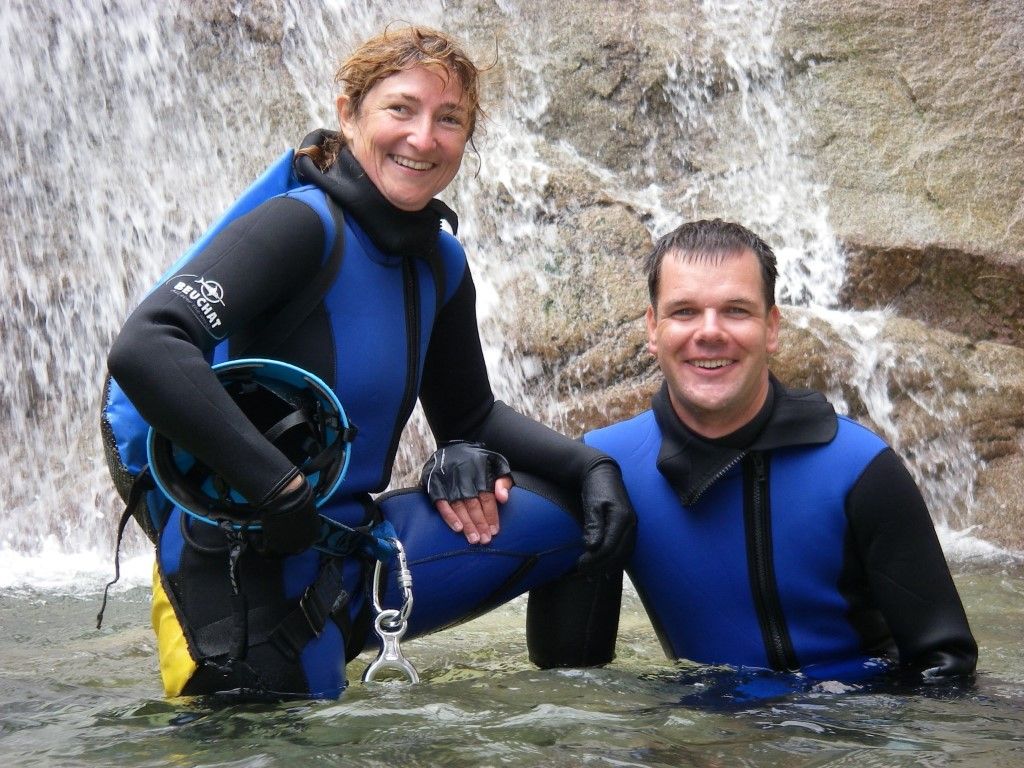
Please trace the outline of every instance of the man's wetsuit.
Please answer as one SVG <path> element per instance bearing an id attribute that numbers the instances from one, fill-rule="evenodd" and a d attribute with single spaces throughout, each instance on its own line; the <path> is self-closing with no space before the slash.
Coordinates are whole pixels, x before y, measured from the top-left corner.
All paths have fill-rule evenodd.
<path id="1" fill-rule="evenodd" d="M 617 458 L 638 516 L 638 539 L 628 570 L 669 658 L 805 673 L 810 677 L 852 679 L 879 672 L 878 657 L 931 677 L 950 677 L 973 671 L 978 651 L 920 491 L 895 453 L 876 435 L 848 418 L 838 416 L 820 393 L 788 390 L 773 378 L 769 396 L 757 417 L 734 433 L 716 440 L 703 439 L 684 426 L 673 411 L 665 386 L 653 397 L 652 409 L 634 418 L 588 434 L 584 440 Z M 612 659 L 621 582 L 574 579 L 531 593 L 529 632 L 531 657 L 542 666 L 598 665 Z"/>
<path id="2" fill-rule="evenodd" d="M 310 185 L 272 199 L 230 224 L 176 274 L 150 293 L 128 320 L 109 355 L 109 370 L 149 424 L 214 469 L 256 506 L 279 491 L 295 469 L 245 418 L 212 373 L 209 363 L 239 356 L 276 358 L 311 371 L 332 386 L 358 431 L 345 484 L 319 512 L 350 525 L 362 524 L 377 513 L 368 496 L 387 487 L 402 430 L 418 397 L 437 441 L 476 440 L 505 455 L 516 472 L 530 473 L 574 489 L 600 453 L 543 427 L 493 399 L 477 330 L 473 281 L 461 247 L 439 224 L 455 216 L 439 200 L 412 214 L 392 207 L 371 183 L 350 153 L 344 152 L 325 174 L 304 157 L 295 164 L 300 179 Z M 363 561 L 347 559 L 341 584 L 321 594 L 330 606 L 347 595 L 350 607 L 313 632 L 280 631 L 280 617 L 292 612 L 308 586 L 322 583 L 324 566 L 316 551 L 280 560 L 246 553 L 240 566 L 247 629 L 241 630 L 225 574 L 223 539 L 174 510 L 158 543 L 161 580 L 156 584 L 154 618 L 158 631 L 165 688 L 170 695 L 237 687 L 316 695 L 337 695 L 344 685 L 343 662 L 361 650 L 361 634 L 346 627 L 361 616 Z M 447 562 L 449 569 L 473 567 L 474 579 L 452 580 L 433 603 L 418 594 L 410 634 L 429 631 L 567 571 L 581 550 L 578 524 L 563 511 L 572 501 L 553 505 L 523 481 L 503 511 L 501 539 L 488 548 L 471 548 L 437 520 L 424 496 L 405 494 L 383 503 L 385 516 L 392 505 L 415 572 Z M 261 342 L 267 322 L 317 275 L 338 237 L 345 245 L 338 275 L 323 300 L 290 337 L 270 348 Z M 344 213 L 343 223 L 323 214 L 327 194 Z M 221 661 L 246 656 L 245 671 L 229 670 Z M 474 588 L 455 594 L 452 584 L 475 580 Z M 550 526 L 527 523 L 531 513 L 541 514 Z M 320 142 L 321 131 L 305 142 Z M 502 548 L 518 548 L 512 558 Z"/>

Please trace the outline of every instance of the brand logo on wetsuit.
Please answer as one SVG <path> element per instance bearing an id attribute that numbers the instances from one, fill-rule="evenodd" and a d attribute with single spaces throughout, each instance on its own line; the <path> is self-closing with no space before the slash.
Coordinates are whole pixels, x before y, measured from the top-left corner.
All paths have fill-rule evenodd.
<path id="1" fill-rule="evenodd" d="M 205 322 L 207 329 L 214 338 L 221 339 L 225 334 L 219 330 L 223 324 L 217 308 L 224 305 L 224 290 L 220 283 L 199 276 L 183 274 L 171 279 L 167 284 L 171 287 L 172 292 L 186 300 L 190 308 L 197 317 Z"/>

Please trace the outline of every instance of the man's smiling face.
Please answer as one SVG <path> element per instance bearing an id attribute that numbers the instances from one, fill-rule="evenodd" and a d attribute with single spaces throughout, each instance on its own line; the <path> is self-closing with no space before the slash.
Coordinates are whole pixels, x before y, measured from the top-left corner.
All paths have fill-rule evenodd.
<path id="1" fill-rule="evenodd" d="M 777 349 L 780 316 L 777 306 L 766 307 L 760 263 L 752 250 L 737 253 L 691 256 L 687 254 L 667 253 L 662 263 L 656 307 L 647 308 L 648 350 L 655 356 L 666 379 L 673 408 L 682 422 L 695 432 L 711 439 L 733 432 L 756 416 L 768 393 L 768 356 Z"/>

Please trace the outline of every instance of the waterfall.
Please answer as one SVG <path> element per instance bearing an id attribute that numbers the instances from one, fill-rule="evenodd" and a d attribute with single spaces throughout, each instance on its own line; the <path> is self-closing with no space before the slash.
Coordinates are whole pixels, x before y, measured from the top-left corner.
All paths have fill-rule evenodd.
<path id="1" fill-rule="evenodd" d="M 259 18 L 248 4 L 157 4 L 136 0 L 68 0 L 59 7 L 16 0 L 0 9 L 3 115 L 2 191 L 4 224 L 0 356 L 6 369 L 0 382 L 0 459 L 10 472 L 0 494 L 0 547 L 12 552 L 97 550 L 108 560 L 120 504 L 111 487 L 98 437 L 98 414 L 106 351 L 128 312 L 158 276 L 266 164 L 313 127 L 333 124 L 333 73 L 341 56 L 369 31 L 402 16 L 439 24 L 441 3 L 389 3 L 286 0 L 277 19 Z M 280 61 L 267 61 L 266 35 L 279 38 Z"/>
<path id="2" fill-rule="evenodd" d="M 334 70 L 338 57 L 366 34 L 397 18 L 444 27 L 450 11 L 443 1 L 281 0 L 276 3 L 149 3 L 142 0 L 66 0 L 60 12 L 21 0 L 1 8 L 0 88 L 3 96 L 3 269 L 0 350 L 6 371 L 0 379 L 0 457 L 10 472 L 0 494 L 0 552 L 109 552 L 120 505 L 110 486 L 99 441 L 98 410 L 106 350 L 128 312 L 154 280 L 266 164 L 310 128 L 333 124 Z M 608 195 L 641 210 L 654 236 L 694 216 L 720 215 L 743 222 L 778 246 L 781 301 L 810 308 L 846 331 L 843 337 L 864 361 L 883 350 L 865 330 L 878 320 L 834 310 L 844 267 L 843 253 L 830 229 L 823 195 L 797 149 L 806 129 L 786 98 L 786 63 L 774 43 L 781 2 L 704 1 L 694 29 L 680 30 L 680 50 L 691 50 L 692 35 L 700 35 L 699 53 L 667 62 L 665 92 L 682 133 L 707 137 L 703 163 L 683 193 L 672 192 L 648 174 L 642 187 L 591 164 L 593 175 L 606 181 Z M 460 214 L 460 234 L 474 267 L 486 353 L 498 396 L 556 422 L 543 393 L 529 387 L 532 370 L 500 322 L 504 286 L 520 271 L 541 264 L 554 235 L 541 192 L 548 172 L 537 129 L 549 104 L 544 62 L 558 53 L 544 49 L 545 36 L 529 2 L 500 0 L 497 10 L 521 31 L 500 54 L 513 74 L 487 105 L 490 116 L 455 185 L 444 194 Z M 942 516 L 951 506 L 940 475 L 955 467 L 961 486 L 973 474 L 970 451 L 953 438 L 918 453 L 913 469 Z M 877 361 L 865 363 L 864 391 L 877 427 L 899 448 L 901 434 L 885 415 L 886 385 L 894 361 Z M 396 469 L 406 476 L 431 443 L 418 414 L 407 431 Z M 459 33 L 485 61 L 488 46 L 468 19 Z M 691 163 L 686 146 L 670 148 Z M 927 407 L 941 408 L 941 393 Z M 137 534 L 128 546 L 143 549 Z M 540 291 L 545 277 L 533 270 Z"/>
<path id="3" fill-rule="evenodd" d="M 724 0 L 703 0 L 704 24 L 700 31 L 703 54 L 669 62 L 667 91 L 683 135 L 713 135 L 714 155 L 704 161 L 686 198 L 675 204 L 694 217 L 717 215 L 743 223 L 775 245 L 779 268 L 778 299 L 780 303 L 828 307 L 835 304 L 846 262 L 829 224 L 823 188 L 812 181 L 809 165 L 798 150 L 807 128 L 793 108 L 786 90 L 786 64 L 774 41 L 784 1 L 754 3 Z"/>

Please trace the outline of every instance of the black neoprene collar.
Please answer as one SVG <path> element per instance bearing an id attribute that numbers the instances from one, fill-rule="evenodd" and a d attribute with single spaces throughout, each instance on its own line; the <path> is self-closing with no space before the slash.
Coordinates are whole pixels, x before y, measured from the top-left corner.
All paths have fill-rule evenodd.
<path id="1" fill-rule="evenodd" d="M 447 220 L 452 228 L 453 234 L 457 232 L 458 216 L 443 202 L 434 198 L 420 211 L 411 212 L 398 209 L 389 202 L 374 185 L 349 150 L 344 148 L 336 161 L 326 172 L 321 172 L 309 157 L 301 156 L 296 159 L 296 172 L 301 181 L 318 186 L 333 198 L 347 213 L 352 215 L 378 248 L 388 255 L 428 254 L 436 250 L 441 219 Z M 321 129 L 309 134 L 302 142 L 302 147 L 318 145 L 335 133 Z"/>
<path id="2" fill-rule="evenodd" d="M 731 434 L 715 439 L 707 439 L 690 430 L 679 419 L 671 405 L 666 384 L 652 397 L 652 408 L 663 437 L 657 461 L 658 469 L 676 491 L 684 505 L 689 506 L 730 467 L 751 451 L 765 451 L 788 446 L 823 444 L 831 442 L 838 428 L 835 412 L 831 404 L 820 393 L 808 390 L 789 390 L 771 375 L 768 397 L 758 414 L 749 422 Z"/>

